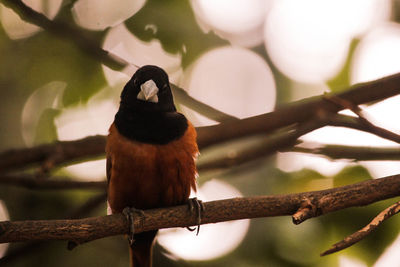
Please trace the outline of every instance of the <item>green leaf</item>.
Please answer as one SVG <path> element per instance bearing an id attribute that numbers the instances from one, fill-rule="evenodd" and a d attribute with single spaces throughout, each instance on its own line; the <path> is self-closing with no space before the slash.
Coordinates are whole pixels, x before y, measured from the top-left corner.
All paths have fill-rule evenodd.
<path id="1" fill-rule="evenodd" d="M 345 168 L 336 175 L 333 177 L 334 183 L 334 187 L 337 187 L 360 182 L 367 180 L 372 179 L 372 178 L 367 169 L 359 165 L 355 166 Z"/>
<path id="2" fill-rule="evenodd" d="M 60 110 L 54 109 L 50 109 L 50 108 L 43 111 L 38 122 L 35 135 L 34 144 L 39 144 L 48 143 L 57 140 L 57 130 L 55 125 L 54 124 L 54 118 L 58 115 L 60 114 Z"/>
<path id="3" fill-rule="evenodd" d="M 350 72 L 354 53 L 356 48 L 360 41 L 359 39 L 353 39 L 351 43 L 346 61 L 341 71 L 334 77 L 331 80 L 327 81 L 327 85 L 331 88 L 332 92 L 338 92 L 343 91 L 343 89 L 347 88 L 351 85 L 350 76 L 351 70 Z"/>
<path id="4" fill-rule="evenodd" d="M 105 81 L 100 64 L 95 60 L 88 56 L 71 43 L 53 36 L 45 32 L 42 32 L 30 38 L 24 40 L 4 42 L 8 45 L 1 46 L 2 62 L 1 66 L 8 75 L 0 75 L 0 83 L 7 79 L 15 82 L 13 90 L 21 91 L 28 95 L 39 87 L 53 81 L 62 81 L 68 83 L 63 98 L 63 105 L 70 105 L 81 102 L 85 102 L 105 85 Z"/>

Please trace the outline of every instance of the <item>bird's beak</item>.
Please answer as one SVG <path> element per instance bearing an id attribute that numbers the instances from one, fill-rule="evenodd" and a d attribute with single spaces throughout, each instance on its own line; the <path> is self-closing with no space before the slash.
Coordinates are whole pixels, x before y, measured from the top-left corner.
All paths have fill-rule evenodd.
<path id="1" fill-rule="evenodd" d="M 157 86 L 153 80 L 149 80 L 142 84 L 141 84 L 140 88 L 141 90 L 137 96 L 137 99 L 155 103 L 158 103 L 158 98 L 157 94 L 159 90 Z"/>

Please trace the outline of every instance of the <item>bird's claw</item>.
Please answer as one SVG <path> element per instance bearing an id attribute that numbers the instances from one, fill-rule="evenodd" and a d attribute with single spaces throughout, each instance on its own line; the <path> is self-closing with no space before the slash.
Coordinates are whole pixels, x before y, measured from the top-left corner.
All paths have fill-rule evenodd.
<path id="1" fill-rule="evenodd" d="M 124 214 L 129 225 L 128 241 L 131 246 L 134 242 L 134 235 L 135 231 L 134 222 L 135 214 L 139 214 L 140 216 L 144 216 L 144 214 L 143 210 L 136 209 L 132 207 L 127 207 L 123 209 L 122 213 Z"/>
<path id="2" fill-rule="evenodd" d="M 193 231 L 197 229 L 196 235 L 198 235 L 200 230 L 201 219 L 202 213 L 204 210 L 204 206 L 202 201 L 197 199 L 195 196 L 194 198 L 190 198 L 188 201 L 189 209 L 192 214 L 195 212 L 196 212 L 197 218 L 197 222 L 196 220 L 197 227 L 195 228 L 188 227 L 186 228 L 190 231 Z"/>

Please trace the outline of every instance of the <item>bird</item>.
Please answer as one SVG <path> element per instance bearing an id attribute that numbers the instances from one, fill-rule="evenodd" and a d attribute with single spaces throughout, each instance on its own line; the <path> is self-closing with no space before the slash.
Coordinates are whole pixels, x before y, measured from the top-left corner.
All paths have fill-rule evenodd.
<path id="1" fill-rule="evenodd" d="M 120 98 L 120 105 L 113 122 L 110 126 L 106 144 L 106 169 L 108 185 L 107 190 L 108 202 L 113 214 L 124 212 L 129 208 L 141 210 L 166 207 L 188 203 L 190 205 L 189 197 L 191 190 L 196 191 L 196 182 L 197 172 L 195 162 L 199 152 L 196 140 L 196 130 L 189 120 L 176 109 L 167 73 L 160 67 L 152 65 L 147 65 L 139 68 L 123 88 Z M 157 230 L 134 234 L 129 240 L 130 261 L 131 267 L 152 267 L 152 250 Z"/>

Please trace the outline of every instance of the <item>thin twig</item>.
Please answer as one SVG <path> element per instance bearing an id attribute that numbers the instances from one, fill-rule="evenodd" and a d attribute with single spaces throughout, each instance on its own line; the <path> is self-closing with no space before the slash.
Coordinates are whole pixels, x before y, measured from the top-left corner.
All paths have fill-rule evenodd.
<path id="1" fill-rule="evenodd" d="M 68 24 L 62 21 L 56 20 L 52 21 L 42 14 L 34 10 L 28 6 L 21 0 L 0 0 L 5 6 L 10 8 L 19 15 L 22 20 L 38 26 L 44 29 L 55 36 L 65 39 L 70 40 L 86 53 L 97 60 L 114 70 L 121 70 L 126 66 L 124 62 L 120 62 L 97 44 L 97 42 L 86 33 L 86 34 L 76 26 Z"/>
<path id="2" fill-rule="evenodd" d="M 385 199 L 391 198 L 400 195 L 400 175 L 378 179 L 370 180 L 355 184 L 326 190 L 284 195 L 276 195 L 241 198 L 236 198 L 214 201 L 204 203 L 201 224 L 207 224 L 240 219 L 291 215 L 296 213 L 304 204 L 304 199 L 308 199 L 316 206 L 314 214 L 308 214 L 308 218 L 314 217 L 346 208 L 367 205 Z M 75 220 L 57 220 L 0 222 L 0 243 L 39 240 L 70 240 L 78 244 L 105 237 L 127 233 L 129 226 L 125 216 L 121 214 Z M 197 225 L 197 215 L 190 212 L 186 205 L 166 208 L 147 210 L 140 216 L 134 217 L 134 226 L 136 233 L 157 229 L 176 227 L 184 227 Z"/>
<path id="3" fill-rule="evenodd" d="M 202 148 L 222 142 L 246 136 L 274 131 L 280 128 L 307 121 L 318 113 L 335 113 L 343 109 L 337 105 L 329 101 L 322 95 L 308 98 L 281 106 L 276 111 L 236 121 L 229 121 L 217 125 L 198 128 L 199 137 L 198 142 Z M 400 94 L 400 73 L 366 83 L 355 85 L 342 93 L 334 94 L 339 98 L 344 99 L 358 105 L 381 100 Z"/>
<path id="4" fill-rule="evenodd" d="M 336 145 L 332 145 L 312 144 L 313 148 L 306 147 L 308 144 L 303 142 L 300 146 L 296 146 L 287 151 L 303 153 L 314 154 L 325 156 L 333 160 L 338 159 L 347 159 L 355 161 L 387 160 L 400 160 L 400 147 L 372 147 L 356 146 Z"/>
<path id="5" fill-rule="evenodd" d="M 398 143 L 400 143 L 400 135 L 397 134 L 383 128 L 373 125 L 367 125 L 364 120 L 362 120 L 359 118 L 346 115 L 338 114 L 335 115 L 330 117 L 329 125 L 339 127 L 344 127 L 358 130 L 370 133 L 378 136 L 385 139 Z"/>
<path id="6" fill-rule="evenodd" d="M 235 121 L 240 120 L 233 116 L 216 109 L 208 105 L 193 98 L 183 89 L 177 86 L 178 85 L 171 84 L 171 88 L 173 92 L 175 98 L 178 102 L 191 109 L 207 117 L 208 118 L 218 122 Z"/>
<path id="7" fill-rule="evenodd" d="M 255 145 L 249 146 L 233 154 L 229 152 L 227 155 L 212 161 L 204 162 L 198 162 L 197 167 L 198 171 L 210 171 L 210 170 L 226 168 L 239 165 L 262 157 L 266 157 L 278 151 L 287 149 L 295 145 L 299 137 L 316 129 L 323 127 L 327 122 L 319 118 L 311 118 L 310 121 L 304 123 L 292 129 L 272 134 L 260 142 Z"/>
<path id="8" fill-rule="evenodd" d="M 400 200 L 386 209 L 380 213 L 367 225 L 363 228 L 352 234 L 348 236 L 341 241 L 335 244 L 329 249 L 320 254 L 323 256 L 328 255 L 339 251 L 349 247 L 363 239 L 371 233 L 385 221 L 394 215 L 400 212 Z"/>
<path id="9" fill-rule="evenodd" d="M 343 99 L 338 96 L 334 95 L 330 95 L 324 94 L 325 99 L 337 105 L 342 109 L 349 109 L 359 117 L 354 121 L 360 125 L 354 127 L 362 130 L 367 131 L 381 137 L 395 142 L 400 143 L 400 135 L 397 134 L 381 127 L 378 127 L 368 120 L 364 114 L 365 112 L 357 105 L 346 99 Z"/>

